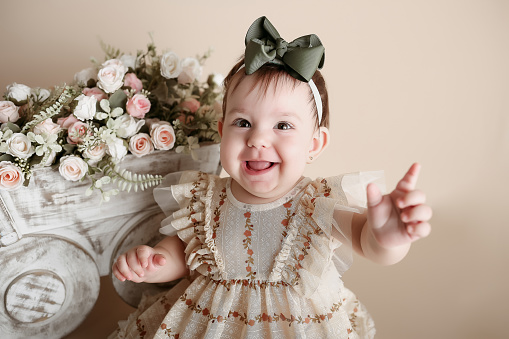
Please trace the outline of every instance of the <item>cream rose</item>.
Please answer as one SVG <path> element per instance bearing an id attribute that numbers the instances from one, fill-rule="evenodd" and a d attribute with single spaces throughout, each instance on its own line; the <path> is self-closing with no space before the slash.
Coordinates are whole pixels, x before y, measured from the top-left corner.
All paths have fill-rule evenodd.
<path id="1" fill-rule="evenodd" d="M 88 164 L 84 160 L 77 156 L 72 155 L 68 156 L 65 156 L 60 159 L 59 171 L 62 177 L 67 180 L 72 181 L 76 181 L 80 180 L 84 177 L 88 170 Z"/>
<path id="2" fill-rule="evenodd" d="M 131 137 L 129 143 L 129 151 L 137 157 L 141 157 L 148 154 L 152 153 L 154 150 L 154 146 L 151 140 L 149 135 L 145 133 L 140 133 Z"/>
<path id="3" fill-rule="evenodd" d="M 74 75 L 74 80 L 78 85 L 83 86 L 87 86 L 89 81 L 89 80 L 93 80 L 95 82 L 97 79 L 97 70 L 94 68 L 90 67 L 82 70 Z"/>
<path id="4" fill-rule="evenodd" d="M 92 87 L 94 88 L 84 88 L 83 91 L 82 91 L 85 96 L 92 96 L 96 98 L 97 102 L 99 102 L 103 99 L 107 99 L 108 97 L 101 89 L 97 87 Z"/>
<path id="5" fill-rule="evenodd" d="M 88 148 L 83 152 L 83 156 L 89 159 L 92 163 L 96 163 L 102 159 L 105 156 L 106 152 L 106 145 L 105 143 L 101 143 L 92 148 Z"/>
<path id="6" fill-rule="evenodd" d="M 128 152 L 126 147 L 125 147 L 123 139 L 119 138 L 114 138 L 106 145 L 108 146 L 107 153 L 110 154 L 113 159 L 114 162 L 117 162 L 123 159 L 127 153 Z"/>
<path id="7" fill-rule="evenodd" d="M 68 133 L 67 142 L 71 144 L 78 144 L 82 142 L 87 134 L 90 132 L 88 131 L 89 127 L 87 124 L 80 121 L 77 121 L 68 128 Z"/>
<path id="8" fill-rule="evenodd" d="M 88 96 L 81 94 L 74 100 L 78 100 L 78 104 L 73 112 L 76 117 L 81 121 L 94 119 L 93 118 L 96 112 L 96 107 L 97 99 L 93 96 Z"/>
<path id="9" fill-rule="evenodd" d="M 7 141 L 8 148 L 7 153 L 19 158 L 26 159 L 33 155 L 35 150 L 30 141 L 26 135 L 21 133 L 14 133 Z"/>
<path id="10" fill-rule="evenodd" d="M 142 119 L 144 118 L 146 113 L 150 111 L 151 104 L 149 100 L 145 95 L 141 94 L 136 94 L 127 101 L 126 108 L 127 111 L 131 116 Z"/>
<path id="11" fill-rule="evenodd" d="M 125 114 L 116 119 L 116 122 L 119 123 L 119 127 L 116 132 L 117 136 L 123 138 L 127 138 L 132 136 L 137 133 L 140 129 L 146 122 L 143 120 L 138 120 L 128 114 Z"/>
<path id="12" fill-rule="evenodd" d="M 27 86 L 22 84 L 13 83 L 13 84 L 7 86 L 7 92 L 6 96 L 8 100 L 12 100 L 16 105 L 20 106 L 26 103 L 30 97 L 31 91 L 30 87 Z"/>
<path id="13" fill-rule="evenodd" d="M 9 101 L 0 101 L 0 122 L 3 123 L 11 122 L 15 122 L 20 118 L 19 113 L 19 107 L 16 106 L 13 102 Z"/>
<path id="14" fill-rule="evenodd" d="M 180 60 L 177 54 L 173 52 L 168 52 L 163 54 L 161 58 L 160 67 L 160 71 L 162 76 L 168 79 L 177 78 L 180 74 L 182 70 L 182 66 L 181 65 Z"/>
<path id="15" fill-rule="evenodd" d="M 20 168 L 14 164 L 8 161 L 2 161 L 0 164 L 0 189 L 9 190 L 13 190 L 18 188 L 23 185 L 24 179 L 24 174 Z"/>
<path id="16" fill-rule="evenodd" d="M 105 62 L 102 67 L 99 71 L 98 76 L 98 87 L 102 89 L 107 93 L 113 93 L 117 90 L 122 87 L 123 83 L 123 78 L 127 71 L 127 69 L 120 60 L 116 59 L 112 59 Z"/>
<path id="17" fill-rule="evenodd" d="M 124 80 L 124 85 L 128 87 L 130 87 L 135 90 L 136 93 L 140 92 L 142 90 L 143 86 L 142 81 L 133 73 L 129 73 L 125 75 Z"/>
<path id="18" fill-rule="evenodd" d="M 155 148 L 162 150 L 168 150 L 174 147 L 175 139 L 175 133 L 173 128 L 169 122 L 163 121 L 158 121 L 160 122 L 155 122 L 151 124 L 150 129 L 150 135 Z"/>
<path id="19" fill-rule="evenodd" d="M 187 84 L 192 82 L 200 77 L 202 72 L 202 67 L 197 59 L 189 57 L 183 59 L 181 63 L 182 70 L 178 77 L 178 82 L 181 84 Z"/>
<path id="20" fill-rule="evenodd" d="M 33 132 L 36 134 L 56 134 L 60 132 L 61 128 L 60 124 L 53 123 L 52 118 L 47 118 L 49 119 L 46 119 L 42 122 L 38 124 L 33 128 Z"/>

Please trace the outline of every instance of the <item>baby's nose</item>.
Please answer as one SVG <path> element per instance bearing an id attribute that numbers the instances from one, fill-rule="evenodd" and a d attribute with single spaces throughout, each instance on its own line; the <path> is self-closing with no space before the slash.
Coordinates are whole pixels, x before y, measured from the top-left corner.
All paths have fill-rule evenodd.
<path id="1" fill-rule="evenodd" d="M 257 129 L 253 129 L 248 138 L 247 143 L 248 147 L 261 148 L 266 148 L 270 146 L 270 137 L 264 131 Z"/>

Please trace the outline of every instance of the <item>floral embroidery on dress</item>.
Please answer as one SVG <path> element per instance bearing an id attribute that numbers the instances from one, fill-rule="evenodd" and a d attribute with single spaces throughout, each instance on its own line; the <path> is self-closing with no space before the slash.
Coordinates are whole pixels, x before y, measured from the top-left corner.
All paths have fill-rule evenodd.
<path id="1" fill-rule="evenodd" d="M 291 200 L 283 204 L 283 208 L 284 207 L 286 211 L 286 215 L 284 219 L 281 222 L 281 223 L 284 227 L 284 229 L 282 233 L 283 236 L 282 241 L 284 240 L 288 233 L 287 234 L 288 227 L 292 218 L 295 214 L 295 212 L 292 213 L 291 209 L 293 202 L 293 200 Z"/>
<path id="2" fill-rule="evenodd" d="M 145 337 L 146 334 L 145 327 L 142 323 L 142 321 L 141 319 L 137 319 L 136 321 L 136 325 L 139 336 L 141 339 Z"/>
<path id="3" fill-rule="evenodd" d="M 245 261 L 247 265 L 246 268 L 247 272 L 246 277 L 254 280 L 256 276 L 256 272 L 252 270 L 254 264 L 254 260 L 253 255 L 254 253 L 251 247 L 252 243 L 252 237 L 251 239 L 253 229 L 253 225 L 251 221 L 251 212 L 247 212 L 243 214 L 246 219 L 245 227 L 246 231 L 244 233 L 245 238 L 243 241 L 243 245 L 246 250 L 247 256 L 248 254 L 248 259 Z"/>
<path id="4" fill-rule="evenodd" d="M 204 316 L 213 322 L 222 322 L 227 320 L 225 319 L 232 319 L 240 321 L 249 326 L 253 326 L 257 323 L 268 322 L 270 323 L 275 322 L 287 322 L 289 327 L 294 324 L 304 325 L 312 323 L 320 323 L 332 319 L 334 313 L 340 310 L 343 305 L 341 301 L 334 303 L 331 307 L 329 312 L 323 314 L 305 315 L 307 316 L 297 315 L 287 315 L 274 313 L 269 316 L 266 312 L 257 315 L 253 318 L 250 319 L 245 312 L 236 311 L 230 310 L 226 316 L 216 315 L 210 312 L 208 308 L 203 308 L 191 299 L 187 298 L 187 294 L 185 292 L 180 298 L 187 306 L 190 309 L 196 313 Z"/>
<path id="5" fill-rule="evenodd" d="M 163 333 L 167 335 L 168 338 L 173 339 L 177 339 L 179 338 L 179 334 L 177 333 L 173 333 L 171 328 L 168 328 L 166 323 L 162 323 L 160 326 L 161 330 L 163 330 Z"/>

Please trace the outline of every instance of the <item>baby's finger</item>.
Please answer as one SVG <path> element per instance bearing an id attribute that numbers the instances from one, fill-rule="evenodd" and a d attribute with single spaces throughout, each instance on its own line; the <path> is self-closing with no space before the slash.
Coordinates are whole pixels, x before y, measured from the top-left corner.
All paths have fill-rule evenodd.
<path id="1" fill-rule="evenodd" d="M 398 183 L 396 187 L 396 190 L 404 192 L 408 192 L 414 190 L 416 186 L 420 170 L 420 166 L 418 163 L 414 163 L 409 169 L 404 176 Z"/>
<path id="2" fill-rule="evenodd" d="M 155 254 L 153 257 L 153 261 L 154 267 L 159 268 L 160 266 L 164 266 L 166 264 L 166 260 L 164 256 L 161 254 Z"/>
<path id="3" fill-rule="evenodd" d="M 137 252 L 136 250 L 130 250 L 132 251 L 128 251 L 126 257 L 127 263 L 132 272 L 133 272 L 139 277 L 143 277 L 144 273 L 144 271 L 138 259 Z"/>
<path id="4" fill-rule="evenodd" d="M 112 270 L 113 275 L 120 281 L 124 282 L 124 281 L 128 279 L 123 275 L 120 272 L 117 267 L 117 264 L 115 263 Z"/>
<path id="5" fill-rule="evenodd" d="M 127 279 L 125 280 L 131 280 L 132 278 L 132 274 L 130 269 L 127 263 L 125 254 L 121 254 L 117 259 L 115 265 L 119 273 Z"/>
<path id="6" fill-rule="evenodd" d="M 422 204 L 424 205 L 419 205 L 405 208 L 401 211 L 400 216 L 401 220 L 405 223 L 418 222 L 422 222 L 430 220 L 432 216 L 432 210 L 429 206 Z"/>
<path id="7" fill-rule="evenodd" d="M 412 240 L 413 241 L 426 237 L 430 234 L 431 230 L 431 225 L 427 222 L 418 222 L 416 223 L 409 223 L 406 228 L 409 235 Z"/>
<path id="8" fill-rule="evenodd" d="M 415 206 L 417 205 L 424 204 L 426 201 L 426 197 L 425 193 L 419 190 L 414 190 L 405 194 L 398 198 L 396 202 L 396 206 L 401 209 L 411 206 Z"/>
<path id="9" fill-rule="evenodd" d="M 141 246 L 136 249 L 136 253 L 141 266 L 144 268 L 148 267 L 149 261 L 150 260 L 148 260 L 151 254 L 147 246 Z"/>

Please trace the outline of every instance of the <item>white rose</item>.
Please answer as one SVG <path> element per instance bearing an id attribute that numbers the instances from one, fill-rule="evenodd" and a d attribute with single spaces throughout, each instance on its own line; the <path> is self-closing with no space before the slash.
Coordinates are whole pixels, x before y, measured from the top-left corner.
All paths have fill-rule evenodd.
<path id="1" fill-rule="evenodd" d="M 102 159 L 105 156 L 106 152 L 106 144 L 102 143 L 92 148 L 88 148 L 83 152 L 83 156 L 91 160 L 92 163 L 96 163 Z"/>
<path id="2" fill-rule="evenodd" d="M 27 86 L 22 84 L 13 83 L 13 84 L 7 86 L 7 92 L 6 96 L 8 100 L 11 100 L 16 104 L 20 106 L 28 101 L 31 91 L 30 87 Z"/>
<path id="3" fill-rule="evenodd" d="M 56 156 L 56 152 L 52 150 L 46 162 L 45 163 L 41 163 L 33 165 L 33 167 L 38 168 L 44 167 L 46 166 L 50 166 L 54 163 Z"/>
<path id="4" fill-rule="evenodd" d="M 202 67 L 197 59 L 189 57 L 182 60 L 181 64 L 182 70 L 178 77 L 178 83 L 183 84 L 191 83 L 200 77 L 202 72 Z"/>
<path id="5" fill-rule="evenodd" d="M 121 61 L 117 59 L 112 59 L 105 62 L 102 67 L 99 71 L 98 76 L 98 87 L 102 89 L 108 93 L 113 93 L 117 90 L 122 87 L 123 83 L 123 79 L 127 71 L 127 69 Z"/>
<path id="6" fill-rule="evenodd" d="M 15 122 L 20 118 L 19 113 L 19 107 L 16 106 L 13 102 L 9 101 L 0 101 L 0 122 L 3 123 L 11 122 Z"/>
<path id="7" fill-rule="evenodd" d="M 32 88 L 31 91 L 31 97 L 35 100 L 33 101 L 41 103 L 44 102 L 50 96 L 50 92 L 49 90 L 37 87 L 38 88 Z"/>
<path id="8" fill-rule="evenodd" d="M 35 150 L 30 141 L 26 135 L 21 133 L 14 133 L 7 141 L 8 148 L 7 153 L 19 158 L 26 159 L 32 156 Z"/>
<path id="9" fill-rule="evenodd" d="M 159 121 L 157 122 L 153 122 L 150 127 L 150 135 L 155 148 L 162 150 L 168 150 L 174 147 L 175 139 L 175 133 L 173 128 L 169 122 L 163 121 Z"/>
<path id="10" fill-rule="evenodd" d="M 168 79 L 177 78 L 180 74 L 182 70 L 182 66 L 181 65 L 180 60 L 177 54 L 173 52 L 168 52 L 163 54 L 161 58 L 160 67 L 160 71 L 162 76 Z"/>
<path id="11" fill-rule="evenodd" d="M 125 147 L 123 139 L 119 138 L 114 138 L 106 145 L 108 146 L 107 153 L 111 155 L 113 159 L 114 162 L 118 162 L 118 161 L 122 160 L 127 153 L 127 148 Z"/>
<path id="12" fill-rule="evenodd" d="M 127 138 L 132 136 L 137 133 L 140 129 L 145 123 L 145 121 L 136 119 L 129 114 L 125 114 L 116 119 L 116 122 L 119 123 L 119 127 L 116 132 L 117 136 L 123 138 Z"/>
<path id="13" fill-rule="evenodd" d="M 36 134 L 44 134 L 42 133 L 51 134 L 56 134 L 60 132 L 61 128 L 61 126 L 53 122 L 51 118 L 49 118 L 38 124 L 33 128 L 33 132 Z"/>
<path id="14" fill-rule="evenodd" d="M 91 80 L 91 79 L 95 81 L 97 80 L 97 71 L 96 69 L 91 67 L 92 68 L 87 68 L 82 70 L 74 75 L 74 79 L 76 83 L 77 84 L 81 86 L 87 86 L 89 80 Z"/>
<path id="15" fill-rule="evenodd" d="M 81 94 L 74 100 L 78 100 L 78 104 L 74 111 L 74 116 L 82 121 L 87 120 L 92 120 L 96 112 L 96 107 L 97 99 L 93 96 L 86 96 Z"/>
<path id="16" fill-rule="evenodd" d="M 148 154 L 152 153 L 154 151 L 154 147 L 149 135 L 145 133 L 137 134 L 130 138 L 129 143 L 129 151 L 137 157 L 141 157 Z"/>
<path id="17" fill-rule="evenodd" d="M 72 155 L 70 156 L 65 156 L 60 159 L 59 171 L 62 177 L 63 177 L 67 180 L 74 181 L 78 181 L 84 177 L 88 170 L 88 164 L 81 158 L 77 156 Z"/>
<path id="18" fill-rule="evenodd" d="M 129 54 L 125 54 L 120 57 L 120 61 L 126 66 L 124 67 L 130 68 L 134 70 L 136 66 L 136 57 L 132 55 Z"/>

